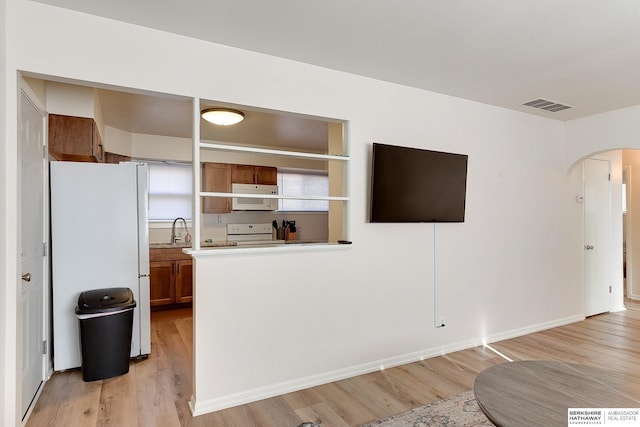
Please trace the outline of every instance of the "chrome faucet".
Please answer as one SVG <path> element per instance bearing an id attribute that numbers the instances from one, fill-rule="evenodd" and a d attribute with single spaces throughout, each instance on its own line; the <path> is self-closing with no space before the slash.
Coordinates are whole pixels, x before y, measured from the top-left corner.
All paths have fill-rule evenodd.
<path id="1" fill-rule="evenodd" d="M 181 238 L 176 236 L 176 222 L 180 221 L 181 219 L 186 235 L 187 229 L 186 219 L 179 217 L 173 221 L 171 237 L 171 245 L 175 245 L 177 241 L 181 239 Z"/>

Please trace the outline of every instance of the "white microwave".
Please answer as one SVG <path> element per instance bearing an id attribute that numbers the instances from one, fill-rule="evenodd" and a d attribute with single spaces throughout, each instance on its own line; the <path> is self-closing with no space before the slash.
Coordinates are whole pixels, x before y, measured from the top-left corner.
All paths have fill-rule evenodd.
<path id="1" fill-rule="evenodd" d="M 278 199 L 274 198 L 248 197 L 232 197 L 232 210 L 260 210 L 265 211 L 276 210 L 278 206 Z M 278 185 L 245 184 L 232 183 L 232 193 L 237 193 L 247 195 L 278 195 Z"/>

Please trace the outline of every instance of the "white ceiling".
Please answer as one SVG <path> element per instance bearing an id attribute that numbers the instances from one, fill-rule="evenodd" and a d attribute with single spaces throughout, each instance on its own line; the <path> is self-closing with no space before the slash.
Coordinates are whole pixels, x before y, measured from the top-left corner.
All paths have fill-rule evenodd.
<path id="1" fill-rule="evenodd" d="M 303 1 L 299 0 L 188 0 L 164 0 L 160 4 L 155 0 L 38 0 L 41 2 L 197 38 L 450 95 L 561 120 L 567 120 L 634 105 L 640 104 L 640 1 L 636 0 L 356 0 Z M 542 98 L 568 105 L 573 108 L 554 113 L 523 106 L 523 102 Z"/>
<path id="2" fill-rule="evenodd" d="M 246 117 L 240 124 L 232 126 L 216 126 L 201 120 L 201 140 L 240 144 L 248 146 L 266 146 L 284 149 L 304 148 L 306 150 L 324 153 L 327 149 L 328 133 L 327 120 L 306 117 L 288 113 L 263 111 L 240 106 Z M 192 137 L 192 117 L 193 111 L 191 99 L 163 96 L 155 94 L 137 94 L 112 90 L 98 89 L 98 94 L 105 124 L 120 129 L 135 133 L 187 138 Z M 223 106 L 239 108 L 237 106 L 205 100 L 201 100 L 202 108 Z"/>

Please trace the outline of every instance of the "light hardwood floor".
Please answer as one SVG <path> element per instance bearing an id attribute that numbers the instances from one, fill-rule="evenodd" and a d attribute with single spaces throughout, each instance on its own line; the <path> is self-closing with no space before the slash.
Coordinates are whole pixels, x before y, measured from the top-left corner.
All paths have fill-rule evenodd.
<path id="1" fill-rule="evenodd" d="M 46 385 L 28 423 L 28 427 L 51 426 L 165 426 L 294 427 L 305 421 L 321 422 L 326 427 L 354 426 L 390 415 L 471 389 L 476 375 L 485 368 L 506 361 L 497 352 L 485 347 L 478 347 L 336 382 L 193 418 L 190 414 L 187 403 L 191 394 L 192 360 L 192 321 L 189 311 L 154 312 L 152 322 L 152 353 L 148 360 L 132 362 L 129 374 L 117 378 L 89 383 L 82 382 L 80 371 L 56 373 Z M 565 361 L 613 369 L 640 378 L 637 366 L 640 361 L 640 303 L 628 301 L 626 311 L 595 316 L 577 323 L 492 344 L 493 349 L 514 360 L 540 359 Z"/>

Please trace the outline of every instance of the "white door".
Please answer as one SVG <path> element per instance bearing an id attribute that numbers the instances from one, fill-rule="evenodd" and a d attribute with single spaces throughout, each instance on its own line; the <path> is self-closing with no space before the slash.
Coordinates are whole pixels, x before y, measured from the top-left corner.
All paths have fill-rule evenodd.
<path id="1" fill-rule="evenodd" d="M 610 164 L 608 160 L 587 159 L 584 163 L 584 254 L 585 276 L 585 315 L 589 316 L 609 311 L 610 307 L 610 288 L 611 282 L 610 265 Z"/>
<path id="2" fill-rule="evenodd" d="M 20 114 L 20 156 L 21 172 L 20 193 L 21 270 L 22 342 L 21 362 L 22 382 L 21 407 L 23 417 L 26 414 L 44 379 L 44 359 L 43 352 L 44 330 L 43 323 L 44 311 L 45 247 L 45 233 L 44 212 L 45 208 L 44 177 L 45 164 L 44 153 L 44 137 L 45 121 L 43 116 L 24 93 L 22 92 Z"/>

